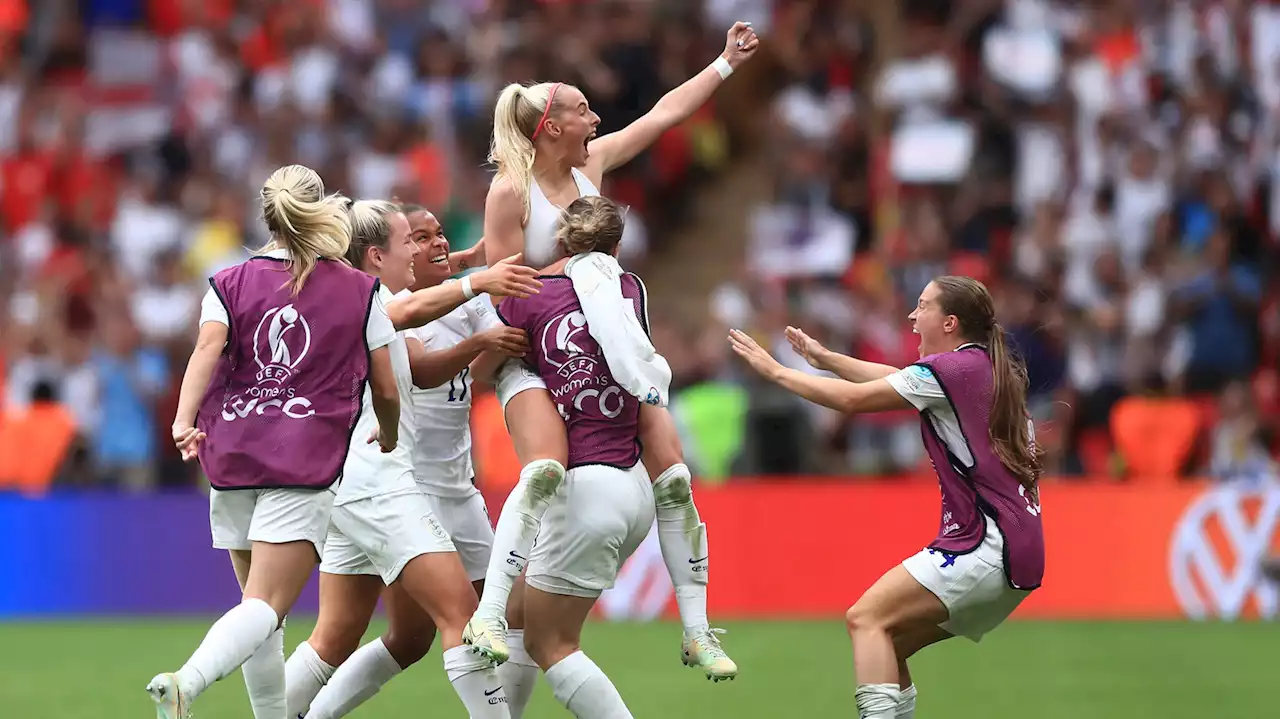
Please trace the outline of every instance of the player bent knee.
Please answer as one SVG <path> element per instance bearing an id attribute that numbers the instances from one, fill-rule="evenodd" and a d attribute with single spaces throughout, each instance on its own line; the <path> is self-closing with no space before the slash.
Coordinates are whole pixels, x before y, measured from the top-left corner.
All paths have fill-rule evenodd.
<path id="1" fill-rule="evenodd" d="M 411 597 L 404 591 L 403 587 L 397 585 L 387 588 L 382 594 L 388 620 L 388 627 L 382 638 L 384 646 L 401 667 L 407 667 L 422 659 L 429 652 L 436 632 L 436 625 L 428 613 Z"/>

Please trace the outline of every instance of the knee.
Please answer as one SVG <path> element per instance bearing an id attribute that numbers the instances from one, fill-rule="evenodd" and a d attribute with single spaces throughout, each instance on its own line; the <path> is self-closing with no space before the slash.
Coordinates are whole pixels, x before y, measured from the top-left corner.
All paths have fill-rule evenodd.
<path id="1" fill-rule="evenodd" d="M 860 601 L 848 609 L 845 614 L 845 622 L 847 631 L 851 634 L 861 630 L 877 630 L 888 631 L 890 627 L 886 616 L 871 604 Z"/>
<path id="2" fill-rule="evenodd" d="M 654 482 L 655 505 L 662 507 L 669 507 L 682 506 L 692 502 L 691 491 L 692 493 L 691 475 L 686 465 L 679 463 L 668 467 Z"/>
<path id="3" fill-rule="evenodd" d="M 389 628 L 382 638 L 383 643 L 387 650 L 402 668 L 406 668 L 422 659 L 429 651 L 434 639 L 435 632 L 434 627 L 431 631 L 417 630 L 398 630 L 394 628 Z"/>
<path id="4" fill-rule="evenodd" d="M 578 649 L 576 643 L 554 634 L 534 631 L 526 629 L 524 636 L 524 646 L 527 653 L 544 672 Z"/>
<path id="5" fill-rule="evenodd" d="M 318 624 L 307 642 L 319 657 L 326 663 L 332 666 L 338 666 L 354 653 L 358 647 L 364 631 L 357 627 Z"/>
<path id="6" fill-rule="evenodd" d="M 563 482 L 566 472 L 564 465 L 558 461 L 550 459 L 539 459 L 531 462 L 525 466 L 522 472 L 523 477 L 527 479 L 527 487 L 528 499 L 531 504 L 549 503 L 555 495 Z"/>

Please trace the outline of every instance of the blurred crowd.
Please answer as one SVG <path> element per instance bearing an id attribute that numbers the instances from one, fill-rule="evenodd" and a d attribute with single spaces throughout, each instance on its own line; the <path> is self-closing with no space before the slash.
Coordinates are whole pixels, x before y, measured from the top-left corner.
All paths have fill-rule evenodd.
<path id="1" fill-rule="evenodd" d="M 1277 363 L 1280 359 L 1280 290 L 1276 269 L 1280 194 L 1280 3 L 1203 0 L 954 0 L 902 0 L 899 17 L 886 19 L 872 2 L 781 3 L 770 37 L 788 69 L 789 81 L 773 102 L 768 161 L 774 181 L 772 202 L 753 208 L 745 267 L 712 295 L 717 340 L 723 326 L 750 327 L 790 366 L 807 367 L 781 336 L 785 324 L 799 325 L 833 349 L 900 367 L 916 359 L 918 342 L 905 319 L 925 284 L 940 273 L 975 275 L 992 287 L 1000 320 L 1029 364 L 1032 409 L 1052 474 L 1119 477 L 1203 475 L 1274 479 L 1277 453 Z M 745 378 L 746 390 L 703 378 L 732 376 L 733 369 L 694 361 L 694 400 L 684 413 L 724 472 L 897 474 L 922 467 L 919 423 L 912 411 L 851 420 Z M 729 395 L 743 419 L 734 437 L 709 415 Z"/>
<path id="2" fill-rule="evenodd" d="M 0 486 L 58 484 L 136 488 L 190 484 L 194 471 L 178 463 L 167 432 L 207 277 L 266 242 L 256 194 L 272 168 L 296 162 L 317 168 L 329 188 L 357 198 L 401 198 L 435 210 L 456 250 L 471 246 L 480 238 L 493 98 L 507 82 L 553 79 L 576 83 L 587 92 L 606 132 L 623 126 L 647 110 L 663 93 L 705 66 L 722 46 L 725 23 L 698 2 L 610 3 L 464 0 L 0 0 L 0 388 Z M 649 235 L 680 219 L 679 197 L 725 164 L 723 132 L 711 106 L 612 177 L 604 191 L 631 205 L 625 262 L 643 264 Z"/>
<path id="3" fill-rule="evenodd" d="M 922 468 L 919 422 L 910 411 L 849 420 L 758 383 L 727 358 L 723 326 L 751 328 L 789 365 L 805 367 L 781 336 L 786 324 L 799 325 L 833 349 L 901 367 L 918 355 L 906 316 L 931 276 L 973 274 L 992 287 L 1001 321 L 1028 362 L 1038 436 L 1054 475 L 1275 477 L 1279 411 L 1280 289 L 1276 272 L 1280 206 L 1280 3 L 1230 0 L 609 0 L 40 0 L 0 0 L 0 322 L 5 412 L 0 429 L 0 475 L 18 465 L 37 481 L 139 488 L 193 481 L 167 443 L 168 428 L 206 277 L 265 241 L 255 192 L 272 168 L 295 161 L 318 168 L 331 189 L 358 197 L 401 197 L 436 209 L 456 250 L 479 239 L 492 100 L 506 82 L 552 78 L 582 85 L 608 132 L 640 116 L 660 95 L 706 65 L 733 19 L 751 18 L 782 81 L 768 108 L 768 127 L 755 147 L 732 149 L 713 104 L 610 179 L 603 193 L 629 205 L 625 264 L 641 268 L 671 229 L 692 221 L 686 202 L 747 154 L 771 185 L 767 201 L 750 207 L 747 237 L 725 237 L 727 255 L 746 259 L 710 296 L 708 324 L 655 317 L 655 342 L 677 369 L 675 412 L 692 465 L 708 480 L 738 474 L 902 475 Z"/>

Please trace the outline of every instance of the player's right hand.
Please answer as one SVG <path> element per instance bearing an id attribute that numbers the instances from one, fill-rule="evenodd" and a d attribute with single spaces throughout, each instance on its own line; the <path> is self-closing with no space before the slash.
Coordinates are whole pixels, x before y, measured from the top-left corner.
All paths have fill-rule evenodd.
<path id="1" fill-rule="evenodd" d="M 472 287 L 477 292 L 484 292 L 496 297 L 510 297 L 526 298 L 539 292 L 542 284 L 537 278 L 538 271 L 522 264 L 522 253 L 518 253 L 500 261 L 493 266 L 472 274 Z"/>
<path id="2" fill-rule="evenodd" d="M 179 426 L 175 425 L 172 429 L 172 436 L 176 447 L 179 451 L 184 462 L 189 462 L 197 457 L 199 444 L 206 438 L 206 434 L 191 426 Z"/>
<path id="3" fill-rule="evenodd" d="M 825 356 L 829 351 L 821 344 L 796 327 L 788 326 L 785 330 L 785 335 L 794 350 L 812 366 L 817 369 L 826 370 Z"/>
<path id="4" fill-rule="evenodd" d="M 520 358 L 529 353 L 530 347 L 526 332 L 522 329 L 506 326 L 492 328 L 481 333 L 477 336 L 483 349 L 495 351 L 510 357 Z"/>
<path id="5" fill-rule="evenodd" d="M 382 453 L 390 453 L 396 448 L 398 441 L 398 437 L 389 437 L 382 431 L 380 427 L 376 427 L 367 441 L 367 444 L 378 444 Z"/>

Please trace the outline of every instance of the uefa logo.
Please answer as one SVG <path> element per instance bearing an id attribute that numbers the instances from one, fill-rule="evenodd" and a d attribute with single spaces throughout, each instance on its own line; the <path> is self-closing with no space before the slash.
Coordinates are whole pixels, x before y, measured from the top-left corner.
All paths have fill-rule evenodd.
<path id="1" fill-rule="evenodd" d="M 282 307 L 270 309 L 265 313 L 255 329 L 253 341 L 254 359 L 260 369 L 257 378 L 261 384 L 273 383 L 279 385 L 285 383 L 309 351 L 311 343 L 311 330 L 306 320 L 291 303 Z M 263 338 L 264 325 L 268 329 Z"/>
<path id="2" fill-rule="evenodd" d="M 1174 529 L 1169 558 L 1171 583 L 1178 602 L 1188 616 L 1197 619 L 1214 618 L 1232 620 L 1243 617 L 1273 618 L 1278 613 L 1278 589 L 1261 575 L 1261 563 L 1280 546 L 1280 487 L 1274 486 L 1221 486 L 1208 491 L 1196 499 L 1185 511 Z"/>

